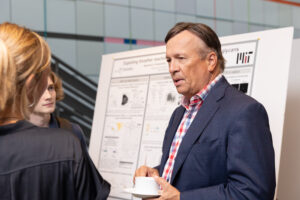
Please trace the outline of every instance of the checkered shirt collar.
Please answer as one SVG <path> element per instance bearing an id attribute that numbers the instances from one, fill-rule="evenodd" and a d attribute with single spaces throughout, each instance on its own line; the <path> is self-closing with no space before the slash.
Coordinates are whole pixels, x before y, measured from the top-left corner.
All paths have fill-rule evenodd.
<path id="1" fill-rule="evenodd" d="M 192 106 L 199 103 L 200 101 L 204 101 L 210 91 L 216 83 L 220 80 L 223 75 L 221 74 L 219 74 L 216 78 L 207 85 L 196 94 L 193 96 L 192 96 L 190 100 L 188 98 L 184 97 L 182 98 L 181 105 L 187 109 L 187 110 Z"/>

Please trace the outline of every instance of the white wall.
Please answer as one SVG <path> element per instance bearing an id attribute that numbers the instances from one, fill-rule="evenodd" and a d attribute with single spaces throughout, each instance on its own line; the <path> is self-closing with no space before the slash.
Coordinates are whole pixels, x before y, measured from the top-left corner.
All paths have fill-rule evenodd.
<path id="1" fill-rule="evenodd" d="M 291 63 L 289 77 L 288 92 L 287 96 L 284 131 L 282 147 L 280 168 L 278 186 L 278 191 L 277 200 L 300 200 L 300 80 L 299 76 L 300 72 L 300 39 L 298 39 L 293 41 L 293 45 Z"/>

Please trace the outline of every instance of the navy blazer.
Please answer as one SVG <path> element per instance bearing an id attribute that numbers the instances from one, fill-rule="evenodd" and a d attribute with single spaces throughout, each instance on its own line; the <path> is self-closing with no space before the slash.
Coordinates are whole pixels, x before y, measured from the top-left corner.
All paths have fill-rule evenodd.
<path id="1" fill-rule="evenodd" d="M 177 154 L 171 179 L 171 184 L 181 192 L 180 200 L 192 200 L 196 199 L 207 200 L 273 200 L 276 182 L 275 173 L 275 169 L 274 152 L 267 114 L 263 106 L 252 98 L 240 92 L 229 84 L 223 76 L 211 90 L 200 109 L 182 141 Z M 180 106 L 172 114 L 165 136 L 163 144 L 163 153 L 160 166 L 158 168 L 161 176 L 169 154 L 169 150 L 173 139 L 185 111 L 184 107 Z"/>

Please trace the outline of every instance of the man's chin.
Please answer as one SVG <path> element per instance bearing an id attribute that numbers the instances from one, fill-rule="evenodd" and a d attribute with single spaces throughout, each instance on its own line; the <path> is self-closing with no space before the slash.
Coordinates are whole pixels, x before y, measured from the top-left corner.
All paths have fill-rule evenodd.
<path id="1" fill-rule="evenodd" d="M 177 87 L 176 88 L 178 93 L 184 96 L 186 93 L 186 92 L 183 88 Z"/>

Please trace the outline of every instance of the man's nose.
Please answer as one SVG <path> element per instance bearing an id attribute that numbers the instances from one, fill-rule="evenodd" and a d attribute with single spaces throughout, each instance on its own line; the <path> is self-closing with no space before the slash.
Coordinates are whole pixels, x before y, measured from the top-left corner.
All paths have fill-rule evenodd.
<path id="1" fill-rule="evenodd" d="M 170 73 L 174 73 L 174 72 L 178 71 L 179 67 L 177 62 L 172 60 L 172 61 L 169 62 L 169 71 Z"/>

